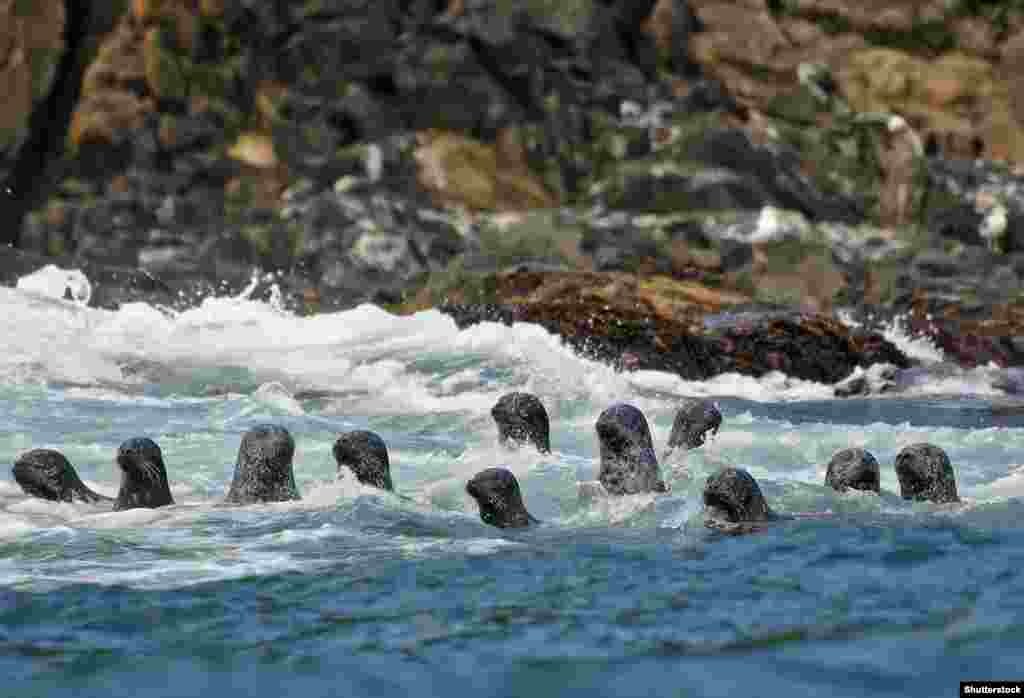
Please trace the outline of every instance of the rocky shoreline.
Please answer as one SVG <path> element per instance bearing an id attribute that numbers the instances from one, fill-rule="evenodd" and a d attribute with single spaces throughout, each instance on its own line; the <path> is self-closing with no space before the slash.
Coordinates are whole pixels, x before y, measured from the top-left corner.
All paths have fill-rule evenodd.
<path id="1" fill-rule="evenodd" d="M 664 369 L 695 380 L 731 371 L 757 376 L 772 371 L 835 385 L 842 396 L 897 389 L 912 378 L 913 362 L 877 331 L 898 316 L 910 334 L 930 338 L 958 367 L 1024 367 L 1024 89 L 1015 78 L 1024 64 L 1024 7 L 1019 3 L 887 3 L 873 11 L 863 3 L 663 0 L 553 3 L 522 0 L 461 0 L 445 3 L 138 1 L 116 5 L 45 1 L 2 7 L 0 46 L 0 81 L 12 96 L 0 112 L 0 209 L 10 247 L 0 248 L 0 283 L 7 285 L 47 264 L 83 270 L 94 287 L 90 305 L 109 308 L 137 300 L 182 310 L 210 295 L 253 293 L 301 314 L 339 310 L 370 301 L 399 314 L 436 306 L 463 326 L 484 320 L 537 322 L 580 351 L 626 370 Z M 39 113 L 70 107 L 65 133 L 41 132 Z"/>

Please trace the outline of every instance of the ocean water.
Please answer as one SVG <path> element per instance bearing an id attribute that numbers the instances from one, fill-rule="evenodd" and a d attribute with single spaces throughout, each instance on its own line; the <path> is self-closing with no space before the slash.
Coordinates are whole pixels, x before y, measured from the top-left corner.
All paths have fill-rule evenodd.
<path id="1" fill-rule="evenodd" d="M 730 375 L 699 383 L 656 372 L 620 374 L 575 354 L 538 326 L 485 324 L 461 331 L 437 311 L 397 318 L 372 305 L 304 319 L 243 296 L 211 300 L 183 314 L 135 303 L 114 312 L 86 308 L 88 281 L 77 278 L 72 301 L 60 299 L 64 285 L 34 278 L 17 289 L 0 288 L 0 461 L 9 465 L 0 476 L 0 667 L 10 696 L 249 696 L 660 695 L 715 696 L 825 693 L 834 696 L 953 695 L 962 679 L 1019 679 L 1024 643 L 1024 416 L 993 408 L 1002 397 L 983 369 L 943 379 L 895 399 L 832 400 L 832 388 L 775 374 L 759 379 Z M 725 416 L 723 430 L 702 449 L 661 459 L 670 494 L 580 501 L 576 485 L 597 475 L 596 417 L 613 401 L 630 401 L 645 411 L 661 454 L 679 398 L 692 394 L 714 398 Z M 8 467 L 28 448 L 60 448 L 92 488 L 113 496 L 119 483 L 113 454 L 121 440 L 148 435 L 164 450 L 175 506 L 113 513 L 105 506 L 44 502 L 22 494 Z M 252 425 L 283 423 L 296 439 L 295 471 L 302 502 L 222 508 L 241 435 Z M 745 537 L 717 537 L 702 526 L 700 491 L 705 477 L 724 464 L 748 468 L 779 512 L 812 514 Z M 943 506 L 900 501 L 892 463 L 900 448 L 921 440 L 942 446 L 953 460 L 963 504 Z M 502 393 L 515 389 L 538 393 L 552 417 L 552 455 L 500 449 L 489 410 Z M 463 486 L 476 471 L 496 464 L 518 476 L 527 506 L 544 524 L 521 532 L 484 526 Z M 388 442 L 397 495 L 382 493 L 337 476 L 330 448 L 340 430 L 371 428 Z M 826 464 L 836 449 L 867 447 L 882 464 L 883 497 L 833 493 L 823 485 Z M 894 327 L 890 336 L 925 362 L 943 358 L 935 348 L 908 340 Z"/>

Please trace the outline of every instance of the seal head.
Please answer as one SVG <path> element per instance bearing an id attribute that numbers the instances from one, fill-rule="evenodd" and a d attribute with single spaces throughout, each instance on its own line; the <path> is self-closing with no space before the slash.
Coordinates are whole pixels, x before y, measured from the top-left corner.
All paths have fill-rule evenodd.
<path id="1" fill-rule="evenodd" d="M 235 504 L 247 504 L 288 501 L 301 499 L 295 482 L 292 462 L 296 444 L 286 428 L 276 425 L 258 425 L 246 432 L 242 437 L 233 478 L 225 502 Z"/>
<path id="2" fill-rule="evenodd" d="M 361 430 L 342 433 L 333 445 L 333 454 L 338 467 L 339 475 L 343 474 L 343 467 L 350 469 L 360 483 L 393 492 L 387 448 L 382 438 L 374 432 Z"/>
<path id="3" fill-rule="evenodd" d="M 846 448 L 834 454 L 828 465 L 825 481 L 827 485 L 840 492 L 850 489 L 880 493 L 880 470 L 878 462 L 871 453 L 861 448 Z"/>
<path id="4" fill-rule="evenodd" d="M 703 493 L 706 517 L 711 520 L 733 524 L 754 522 L 758 523 L 773 520 L 777 517 L 768 505 L 755 479 L 745 470 L 728 466 L 708 477 Z"/>
<path id="5" fill-rule="evenodd" d="M 492 408 L 491 413 L 498 429 L 499 440 L 503 445 L 526 443 L 532 443 L 540 453 L 550 453 L 550 430 L 549 417 L 540 399 L 530 393 L 512 392 L 502 396 Z"/>
<path id="6" fill-rule="evenodd" d="M 138 508 L 155 508 L 174 504 L 169 485 L 161 450 L 155 442 L 147 438 L 132 438 L 122 443 L 117 452 L 116 462 L 121 471 L 121 482 L 119 491 L 113 506 L 114 511 Z"/>
<path id="7" fill-rule="evenodd" d="M 489 468 L 478 473 L 466 484 L 466 491 L 476 501 L 479 508 L 481 521 L 500 528 L 521 528 L 540 522 L 527 511 L 523 502 L 519 485 L 514 475 L 505 468 Z"/>
<path id="8" fill-rule="evenodd" d="M 896 457 L 895 468 L 900 484 L 901 495 L 905 500 L 928 501 L 939 503 L 959 502 L 954 472 L 948 456 L 943 449 L 928 443 L 919 443 L 905 447 Z"/>
<path id="9" fill-rule="evenodd" d="M 703 445 L 709 432 L 713 435 L 717 433 L 722 423 L 722 416 L 717 407 L 711 401 L 697 398 L 686 398 L 680 405 L 676 413 L 668 444 L 669 448 L 681 447 L 688 450 L 697 448 Z"/>
<path id="10" fill-rule="evenodd" d="M 56 450 L 44 449 L 35 449 L 19 455 L 12 469 L 12 474 L 23 491 L 32 496 L 48 500 L 65 502 L 80 501 L 89 503 L 112 502 L 111 498 L 92 491 L 81 481 L 74 468 L 63 454 Z"/>
<path id="11" fill-rule="evenodd" d="M 595 425 L 600 445 L 601 464 L 598 479 L 609 494 L 620 495 L 650 492 L 667 492 L 667 487 L 660 477 L 658 464 L 648 424 L 642 412 L 634 406 L 626 403 L 616 403 L 602 412 Z"/>

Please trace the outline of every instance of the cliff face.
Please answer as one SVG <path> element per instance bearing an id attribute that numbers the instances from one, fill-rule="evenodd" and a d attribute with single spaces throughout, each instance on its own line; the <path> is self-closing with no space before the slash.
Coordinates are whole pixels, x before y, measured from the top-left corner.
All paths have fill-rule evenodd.
<path id="1" fill-rule="evenodd" d="M 813 62 L 825 65 L 854 109 L 861 112 L 882 111 L 900 113 L 923 136 L 950 155 L 1024 161 L 1024 83 L 1019 78 L 1024 59 L 1024 26 L 1020 3 L 869 0 L 861 3 L 838 0 L 797 0 L 786 2 L 693 0 L 694 9 L 707 30 L 693 39 L 694 57 L 728 85 L 735 95 L 766 111 L 783 110 L 800 89 L 796 79 L 800 63 Z"/>
<path id="2" fill-rule="evenodd" d="M 1007 364 L 1024 357 L 1024 348 L 1006 342 L 1017 331 L 1024 259 L 1024 2 L 844 2 L 840 0 L 566 0 L 273 0 L 148 0 L 58 3 L 9 1 L 0 5 L 0 75 L 11 96 L 0 112 L 0 162 L 24 168 L 8 181 L 7 207 L 29 212 L 19 230 L 23 254 L 0 271 L 4 279 L 42 255 L 137 284 L 95 296 L 111 303 L 138 296 L 181 305 L 204 293 L 241 289 L 258 269 L 301 311 L 329 309 L 370 299 L 398 310 L 446 302 L 529 305 L 530 318 L 587 316 L 609 273 L 661 279 L 643 297 L 683 332 L 712 308 L 769 304 L 825 313 L 838 305 L 912 312 L 922 330 L 956 338 L 962 325 L 993 339 L 979 352 Z M 562 274 L 580 274 L 575 305 L 546 291 L 539 300 L 513 291 L 510 273 L 551 274 L 537 289 L 561 288 Z M 65 95 L 66 119 L 49 119 L 45 134 L 31 119 L 54 94 Z M 102 272 L 113 266 L 147 273 Z"/>
<path id="3" fill-rule="evenodd" d="M 0 179 L 4 179 L 19 149 L 29 137 L 30 118 L 35 108 L 47 98 L 58 76 L 57 71 L 64 48 L 65 15 L 63 2 L 59 0 L 41 0 L 37 2 L 18 2 L 8 0 L 0 4 L 0 94 L 4 94 L 4 102 L 0 111 Z"/>

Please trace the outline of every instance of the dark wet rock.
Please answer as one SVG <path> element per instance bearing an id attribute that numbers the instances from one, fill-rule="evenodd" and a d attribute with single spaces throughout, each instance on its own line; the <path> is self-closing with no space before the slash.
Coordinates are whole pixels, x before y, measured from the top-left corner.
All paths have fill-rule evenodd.
<path id="1" fill-rule="evenodd" d="M 900 391 L 907 387 L 901 378 L 903 374 L 916 370 L 914 368 L 904 369 L 885 364 L 876 364 L 863 371 L 856 372 L 846 379 L 836 384 L 834 388 L 834 396 L 843 398 L 868 396 Z"/>
<path id="2" fill-rule="evenodd" d="M 681 447 L 685 449 L 694 449 L 703 445 L 709 433 L 713 436 L 717 433 L 722 423 L 722 416 L 716 405 L 709 400 L 698 398 L 686 398 L 679 403 L 668 442 L 669 448 Z"/>
<path id="3" fill-rule="evenodd" d="M 901 367 L 909 366 L 909 360 L 893 345 L 878 334 L 849 327 L 826 315 L 771 310 L 746 312 L 728 312 L 704 317 L 704 327 L 708 338 L 714 340 L 719 348 L 717 363 L 733 366 L 732 370 L 755 375 L 776 371 L 824 383 L 835 383 L 847 377 L 855 366 L 867 366 L 878 363 L 886 363 Z"/>
<path id="4" fill-rule="evenodd" d="M 492 408 L 491 413 L 498 430 L 499 442 L 503 444 L 515 444 L 530 443 L 541 453 L 550 453 L 550 427 L 548 414 L 539 398 L 529 393 L 513 392 L 502 396 Z"/>
<path id="5" fill-rule="evenodd" d="M 466 491 L 478 504 L 481 520 L 490 525 L 502 528 L 523 528 L 540 522 L 526 510 L 518 482 L 511 472 L 503 468 L 488 468 L 476 474 L 466 485 Z"/>
<path id="6" fill-rule="evenodd" d="M 829 197 L 816 190 L 812 183 L 800 172 L 800 155 L 794 151 L 782 146 L 770 148 L 757 146 L 752 143 L 748 135 L 739 129 L 714 129 L 687 143 L 684 153 L 686 159 L 744 174 L 760 185 L 769 195 L 774 203 L 782 208 L 801 212 L 811 220 L 823 220 L 856 223 L 864 218 L 852 202 L 836 196 Z"/>
<path id="7" fill-rule="evenodd" d="M 828 465 L 825 480 L 827 485 L 840 492 L 850 489 L 880 493 L 880 470 L 878 462 L 871 453 L 861 448 L 846 448 L 834 454 Z"/>
<path id="8" fill-rule="evenodd" d="M 901 450 L 895 461 L 895 468 L 900 484 L 901 496 L 908 500 L 948 503 L 959 501 L 954 472 L 948 456 L 943 449 L 928 443 L 921 443 L 908 446 Z"/>
<path id="9" fill-rule="evenodd" d="M 687 379 L 702 379 L 728 371 L 758 376 L 773 371 L 825 383 L 834 383 L 847 377 L 855 367 L 885 362 L 903 368 L 910 362 L 897 348 L 877 333 L 851 328 L 829 316 L 773 309 L 709 312 L 701 297 L 683 295 L 691 292 L 685 282 L 611 274 L 561 274 L 515 273 L 493 277 L 495 295 L 510 301 L 502 304 L 442 304 L 440 309 L 453 317 L 460 328 L 481 322 L 534 322 L 563 337 L 576 350 L 627 370 L 661 370 L 674 372 Z M 709 303 L 721 299 L 710 292 L 705 297 Z"/>
<path id="10" fill-rule="evenodd" d="M 376 487 L 388 491 L 394 491 L 390 473 L 390 464 L 386 445 L 382 438 L 374 432 L 362 430 L 356 430 L 340 434 L 334 445 L 332 450 L 340 475 L 343 467 L 349 469 L 360 483 Z"/>
<path id="11" fill-rule="evenodd" d="M 89 503 L 112 502 L 112 498 L 94 492 L 83 483 L 74 468 L 65 456 L 57 451 L 49 449 L 34 449 L 20 455 L 12 468 L 12 474 L 18 484 L 26 494 L 46 500 L 68 502 L 79 501 Z"/>

